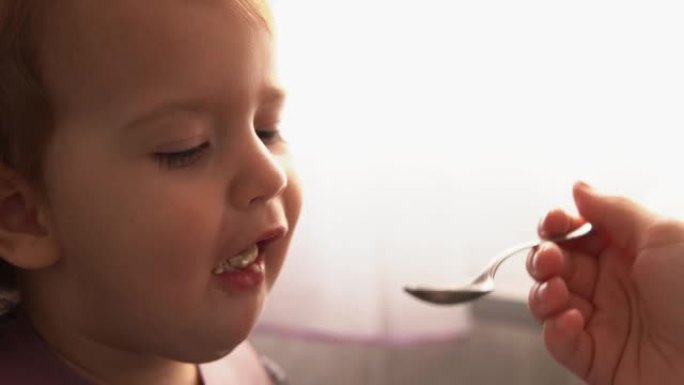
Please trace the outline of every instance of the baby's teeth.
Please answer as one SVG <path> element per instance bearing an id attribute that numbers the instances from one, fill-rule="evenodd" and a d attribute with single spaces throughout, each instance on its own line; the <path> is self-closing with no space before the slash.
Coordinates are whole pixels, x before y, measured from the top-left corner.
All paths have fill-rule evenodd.
<path id="1" fill-rule="evenodd" d="M 231 258 L 228 261 L 228 265 L 233 268 L 242 269 L 246 267 L 256 260 L 258 253 L 258 248 L 256 244 L 254 244 L 248 249 L 239 255 Z"/>
<path id="2" fill-rule="evenodd" d="M 228 263 L 229 267 L 237 269 L 242 269 L 246 267 L 250 264 L 250 260 L 246 257 L 240 256 L 242 257 L 235 257 L 228 260 Z"/>
<path id="3" fill-rule="evenodd" d="M 253 264 L 249 267 L 253 272 L 257 273 L 261 273 L 263 271 L 262 266 L 261 264 Z"/>
<path id="4" fill-rule="evenodd" d="M 258 256 L 258 246 L 255 244 L 240 254 L 229 259 L 223 261 L 217 266 L 212 270 L 213 274 L 221 274 L 227 271 L 234 271 L 246 268 L 255 261 Z"/>

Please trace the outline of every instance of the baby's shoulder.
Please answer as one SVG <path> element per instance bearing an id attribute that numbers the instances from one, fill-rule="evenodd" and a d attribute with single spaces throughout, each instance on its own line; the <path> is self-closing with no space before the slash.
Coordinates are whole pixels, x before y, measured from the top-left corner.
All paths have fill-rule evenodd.
<path id="1" fill-rule="evenodd" d="M 25 383 L 24 379 L 31 375 L 31 371 L 37 370 L 35 360 L 38 359 L 33 342 L 27 332 L 17 320 L 7 317 L 3 317 L 0 321 L 0 383 Z"/>
<path id="2" fill-rule="evenodd" d="M 35 356 L 31 350 L 33 344 L 29 334 L 17 319 L 7 316 L 0 318 L 0 375 L 6 372 L 9 368 L 19 366 L 24 361 L 29 362 Z"/>

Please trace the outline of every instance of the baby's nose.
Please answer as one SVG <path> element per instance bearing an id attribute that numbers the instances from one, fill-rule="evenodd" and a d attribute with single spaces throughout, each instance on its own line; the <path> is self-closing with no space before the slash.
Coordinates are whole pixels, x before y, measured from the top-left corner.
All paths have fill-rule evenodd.
<path id="1" fill-rule="evenodd" d="M 256 204 L 267 202 L 281 194 L 288 184 L 288 179 L 284 164 L 281 161 L 279 156 L 273 154 L 264 144 L 259 141 L 255 141 L 243 149 L 238 165 L 239 169 L 237 176 L 232 182 L 230 192 L 232 203 L 238 207 L 244 209 Z"/>

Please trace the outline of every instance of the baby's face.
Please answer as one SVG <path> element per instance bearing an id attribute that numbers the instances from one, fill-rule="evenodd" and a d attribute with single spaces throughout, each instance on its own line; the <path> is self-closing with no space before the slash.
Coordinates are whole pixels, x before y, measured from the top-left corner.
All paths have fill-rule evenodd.
<path id="1" fill-rule="evenodd" d="M 277 128 L 282 100 L 272 69 L 271 36 L 264 24 L 244 16 L 231 1 L 137 0 L 98 1 L 69 0 L 50 7 L 43 35 L 41 56 L 45 82 L 55 106 L 56 128 L 45 157 L 45 179 L 52 229 L 61 247 L 61 259 L 51 274 L 56 309 L 63 323 L 75 331 L 112 348 L 159 355 L 179 360 L 202 361 L 223 355 L 244 339 L 254 323 L 269 288 L 279 273 L 300 209 L 300 191 L 289 164 L 286 144 L 278 138 Z M 226 260 L 257 245 L 258 259 L 242 270 L 223 272 Z"/>

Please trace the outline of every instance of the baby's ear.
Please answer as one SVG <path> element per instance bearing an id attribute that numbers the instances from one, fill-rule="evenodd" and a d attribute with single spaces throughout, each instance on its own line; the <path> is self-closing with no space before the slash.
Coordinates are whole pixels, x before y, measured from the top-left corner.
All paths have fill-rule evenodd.
<path id="1" fill-rule="evenodd" d="M 49 223 L 47 223 L 47 206 L 36 189 L 24 178 L 0 162 L 0 257 L 13 266 L 24 269 L 38 269 L 47 267 L 55 263 L 58 258 L 57 245 L 50 231 Z"/>

